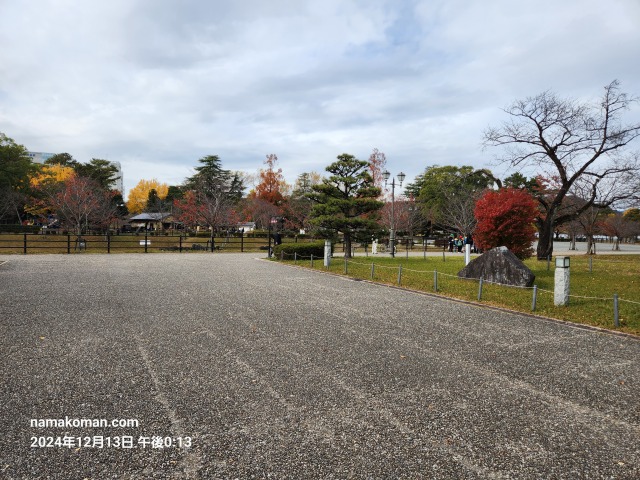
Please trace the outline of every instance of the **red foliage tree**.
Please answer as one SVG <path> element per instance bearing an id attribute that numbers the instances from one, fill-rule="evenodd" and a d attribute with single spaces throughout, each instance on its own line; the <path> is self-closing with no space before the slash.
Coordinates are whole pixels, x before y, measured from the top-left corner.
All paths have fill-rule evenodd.
<path id="1" fill-rule="evenodd" d="M 260 182 L 251 193 L 250 196 L 266 201 L 276 206 L 281 206 L 285 198 L 284 194 L 288 188 L 282 172 L 282 168 L 275 169 L 275 165 L 278 157 L 274 154 L 269 154 L 264 163 L 269 167 L 266 169 L 261 169 L 259 173 Z"/>
<path id="2" fill-rule="evenodd" d="M 524 259 L 530 257 L 534 252 L 532 245 L 535 239 L 536 230 L 534 224 L 538 210 L 536 201 L 528 191 L 512 188 L 506 188 L 496 191 L 487 190 L 476 203 L 474 214 L 478 222 L 474 234 L 474 242 L 480 249 L 488 249 L 500 246 L 505 246 L 519 258 Z"/>
<path id="3" fill-rule="evenodd" d="M 78 236 L 90 227 L 108 228 L 109 224 L 115 219 L 116 208 L 112 201 L 115 192 L 104 190 L 95 180 L 83 177 L 73 176 L 66 180 L 61 188 L 52 193 L 49 199 L 50 207 L 58 216 L 62 224 L 75 231 Z"/>

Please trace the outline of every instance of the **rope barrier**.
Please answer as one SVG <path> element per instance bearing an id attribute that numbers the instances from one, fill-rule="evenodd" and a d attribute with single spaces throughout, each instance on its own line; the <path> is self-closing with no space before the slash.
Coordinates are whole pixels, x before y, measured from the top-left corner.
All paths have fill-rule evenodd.
<path id="1" fill-rule="evenodd" d="M 511 288 L 517 288 L 525 290 L 532 290 L 536 288 L 537 292 L 541 292 L 551 294 L 555 291 L 538 288 L 540 287 L 530 287 L 504 284 L 487 280 L 482 278 L 483 283 Z M 401 266 L 391 266 L 375 264 L 375 262 L 362 263 L 344 257 L 345 263 L 349 263 L 356 265 L 365 266 L 369 268 L 373 265 L 374 269 L 386 268 L 392 270 L 398 270 Z M 307 256 L 299 255 L 282 252 L 283 256 L 290 258 L 297 258 L 297 260 L 306 259 L 320 260 L 323 257 Z M 569 298 L 576 298 L 601 301 L 612 301 L 612 298 L 575 295 L 569 295 Z M 438 276 L 446 276 L 461 280 L 481 281 L 481 278 L 472 278 L 460 277 L 456 275 L 445 273 L 438 271 Z M 409 269 L 402 267 L 402 273 L 411 272 L 421 274 L 433 274 L 438 270 L 419 270 Z M 618 298 L 619 301 L 636 305 L 640 305 L 640 302 Z M 624 262 L 606 261 L 606 263 L 622 263 Z"/>
<path id="2" fill-rule="evenodd" d="M 620 298 L 617 300 L 633 304 L 640 305 L 640 302 L 633 301 L 629 300 L 625 300 L 625 299 Z"/>

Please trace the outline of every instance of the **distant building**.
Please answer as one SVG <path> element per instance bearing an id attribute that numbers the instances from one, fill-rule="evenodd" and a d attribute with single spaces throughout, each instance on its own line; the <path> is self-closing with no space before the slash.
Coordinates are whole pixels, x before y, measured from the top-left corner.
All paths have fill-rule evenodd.
<path id="1" fill-rule="evenodd" d="M 159 213 L 142 213 L 129 218 L 129 223 L 134 229 L 141 230 L 165 230 L 173 227 L 175 223 L 173 216 L 170 212 L 161 212 Z"/>
<path id="2" fill-rule="evenodd" d="M 124 195 L 123 184 L 123 179 L 122 170 L 120 162 L 110 161 L 110 164 L 114 165 L 117 169 L 117 176 L 114 180 L 112 187 L 120 192 Z M 43 164 L 50 158 L 56 154 L 54 153 L 42 152 L 28 152 L 28 156 L 31 157 L 32 161 L 36 163 Z"/>
<path id="3" fill-rule="evenodd" d="M 245 232 L 245 233 L 254 231 L 256 226 L 256 222 L 242 222 L 237 224 L 236 228 Z"/>
<path id="4" fill-rule="evenodd" d="M 114 181 L 113 185 L 115 190 L 117 190 L 123 195 L 124 195 L 122 170 L 120 162 L 112 161 L 110 161 L 111 164 L 117 167 L 117 176 Z"/>
<path id="5" fill-rule="evenodd" d="M 43 164 L 50 158 L 55 155 L 54 153 L 36 152 L 28 152 L 28 156 L 31 157 L 32 161 L 36 163 Z"/>

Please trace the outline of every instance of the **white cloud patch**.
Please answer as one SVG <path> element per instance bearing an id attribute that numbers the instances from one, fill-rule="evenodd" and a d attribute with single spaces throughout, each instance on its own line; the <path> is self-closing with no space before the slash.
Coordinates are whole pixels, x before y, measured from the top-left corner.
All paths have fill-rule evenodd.
<path id="1" fill-rule="evenodd" d="M 552 89 L 564 96 L 594 99 L 612 79 L 620 79 L 624 90 L 640 96 L 640 4 L 634 0 L 513 1 L 472 2 L 460 0 L 420 1 L 371 0 L 347 2 L 336 0 L 322 2 L 291 0 L 223 2 L 152 0 L 113 0 L 109 2 L 82 2 L 78 0 L 0 2 L 0 131 L 35 151 L 68 152 L 82 162 L 95 157 L 121 161 L 127 190 L 144 177 L 179 184 L 205 154 L 220 154 L 225 168 L 256 171 L 268 153 L 276 153 L 290 182 L 302 171 L 321 171 L 343 151 L 366 159 L 374 146 L 386 153 L 390 170 L 404 170 L 411 179 L 431 164 L 470 164 L 487 167 L 493 154 L 480 149 L 483 129 L 504 119 L 500 109 L 514 100 Z"/>

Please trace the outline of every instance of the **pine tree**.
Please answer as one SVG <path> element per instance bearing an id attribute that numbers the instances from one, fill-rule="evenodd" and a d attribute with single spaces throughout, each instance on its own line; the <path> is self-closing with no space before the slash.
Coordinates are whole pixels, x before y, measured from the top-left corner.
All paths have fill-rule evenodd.
<path id="1" fill-rule="evenodd" d="M 345 244 L 345 256 L 350 258 L 352 240 L 359 238 L 370 238 L 379 228 L 376 214 L 383 207 L 383 202 L 377 200 L 381 193 L 380 188 L 374 186 L 373 180 L 369 172 L 369 162 L 356 159 L 353 155 L 345 154 L 337 156 L 338 160 L 325 168 L 331 175 L 320 184 L 312 186 L 313 192 L 309 196 L 315 203 L 311 212 L 311 224 L 316 226 L 323 237 L 334 237 L 339 233 L 343 233 Z"/>

